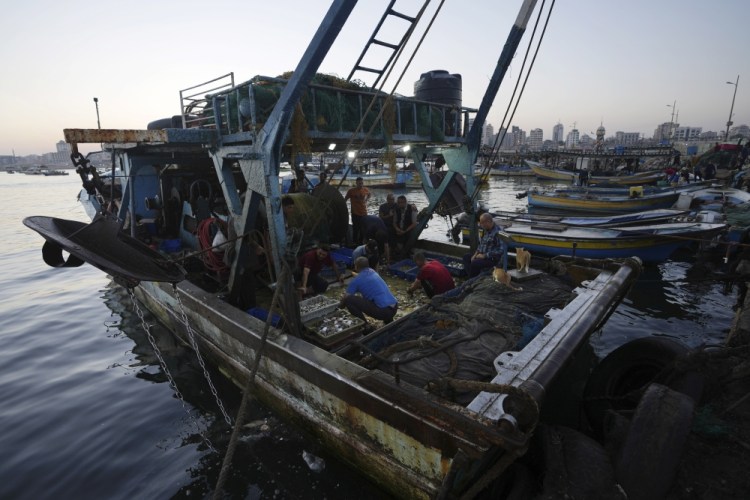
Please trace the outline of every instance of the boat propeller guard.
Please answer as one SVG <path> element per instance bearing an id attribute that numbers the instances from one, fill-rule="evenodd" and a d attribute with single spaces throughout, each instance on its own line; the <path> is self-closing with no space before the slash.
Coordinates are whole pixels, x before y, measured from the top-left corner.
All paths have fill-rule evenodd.
<path id="1" fill-rule="evenodd" d="M 78 267 L 85 261 L 111 275 L 117 282 L 127 286 L 135 286 L 141 281 L 150 281 L 176 283 L 185 279 L 185 271 L 177 264 L 165 258 L 159 253 L 143 243 L 121 231 L 117 219 L 104 215 L 98 215 L 91 223 L 87 224 L 82 222 L 43 216 L 26 217 L 23 221 L 24 225 L 37 232 L 46 240 L 42 250 L 44 262 L 53 267 Z M 63 249 L 69 253 L 67 260 L 63 258 Z"/>

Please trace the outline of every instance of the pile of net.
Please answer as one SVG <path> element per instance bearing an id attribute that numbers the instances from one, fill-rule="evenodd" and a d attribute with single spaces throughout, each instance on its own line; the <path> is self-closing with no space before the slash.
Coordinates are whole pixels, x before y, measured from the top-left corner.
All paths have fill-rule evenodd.
<path id="1" fill-rule="evenodd" d="M 548 275 L 523 283 L 522 289 L 512 288 L 496 282 L 488 275 L 482 275 L 450 293 L 433 298 L 430 304 L 412 314 L 366 344 L 366 355 L 360 363 L 369 368 L 377 368 L 419 387 L 426 387 L 429 382 L 444 378 L 488 382 L 496 375 L 492 361 L 501 353 L 520 349 L 543 328 L 545 312 L 556 307 L 561 308 L 572 299 L 572 287 L 560 278 Z M 452 394 L 450 399 L 459 404 L 467 404 L 476 394 L 467 391 Z"/>

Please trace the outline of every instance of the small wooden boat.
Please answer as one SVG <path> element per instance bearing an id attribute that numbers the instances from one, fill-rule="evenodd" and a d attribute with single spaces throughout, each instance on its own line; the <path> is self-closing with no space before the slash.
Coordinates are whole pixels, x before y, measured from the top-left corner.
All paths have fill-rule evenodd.
<path id="1" fill-rule="evenodd" d="M 521 247 L 539 255 L 554 256 L 569 256 L 600 259 L 638 257 L 645 263 L 659 263 L 667 259 L 678 249 L 699 242 L 708 241 L 726 229 L 726 224 L 716 224 L 696 222 L 688 223 L 672 223 L 614 228 L 576 227 L 563 224 L 537 223 L 514 223 L 504 227 L 504 232 L 510 237 L 509 246 L 514 248 Z M 503 226 L 503 219 L 495 219 L 497 224 Z"/>
<path id="2" fill-rule="evenodd" d="M 517 165 L 500 164 L 492 166 L 489 172 L 490 176 L 510 177 L 523 176 L 532 176 L 536 174 L 534 172 L 527 164 Z"/>
<path id="3" fill-rule="evenodd" d="M 535 190 L 531 190 L 527 193 L 528 207 L 533 208 L 540 208 L 584 212 L 611 213 L 637 212 L 647 210 L 671 207 L 678 199 L 680 192 L 675 190 L 649 194 L 631 196 L 622 194 L 609 195 L 609 194 L 600 195 L 589 190 L 582 192 L 542 192 Z"/>
<path id="4" fill-rule="evenodd" d="M 663 173 L 659 171 L 645 171 L 627 175 L 614 175 L 610 176 L 594 175 L 590 176 L 589 181 L 590 184 L 632 185 L 639 185 L 655 183 L 664 177 Z M 578 178 L 578 173 L 574 171 L 555 169 L 545 166 L 540 163 L 526 160 L 534 174 L 539 178 L 575 182 Z"/>
<path id="5" fill-rule="evenodd" d="M 700 189 L 680 194 L 677 204 L 681 207 L 699 210 L 711 210 L 721 212 L 728 208 L 733 208 L 750 202 L 750 193 L 745 191 L 733 188 L 712 187 L 710 188 Z"/>
<path id="6" fill-rule="evenodd" d="M 671 221 L 679 217 L 683 217 L 689 214 L 689 210 L 671 209 L 657 209 L 611 216 L 543 215 L 542 214 L 492 213 L 496 218 L 507 221 L 534 224 L 544 223 L 555 224 L 562 224 L 570 226 L 607 228 L 649 224 Z"/>

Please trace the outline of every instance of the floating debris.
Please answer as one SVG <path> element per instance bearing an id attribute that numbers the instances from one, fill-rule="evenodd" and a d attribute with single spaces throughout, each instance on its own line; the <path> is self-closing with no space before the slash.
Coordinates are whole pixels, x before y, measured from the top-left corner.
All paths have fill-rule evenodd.
<path id="1" fill-rule="evenodd" d="M 314 455 L 313 454 L 303 450 L 302 457 L 305 462 L 311 471 L 316 472 L 322 472 L 325 468 L 325 461 L 321 458 Z"/>

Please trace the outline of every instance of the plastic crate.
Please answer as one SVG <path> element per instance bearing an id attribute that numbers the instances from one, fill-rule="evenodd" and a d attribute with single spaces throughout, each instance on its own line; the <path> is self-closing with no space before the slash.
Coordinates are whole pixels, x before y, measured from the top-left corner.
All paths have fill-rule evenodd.
<path id="1" fill-rule="evenodd" d="M 331 346 L 357 335 L 363 331 L 365 326 L 365 322 L 359 318 L 353 316 L 346 311 L 342 311 L 335 312 L 335 316 L 330 316 L 327 318 L 319 318 L 307 324 L 307 326 L 314 339 L 326 346 Z M 332 322 L 338 323 L 343 328 L 335 328 Z"/>
<path id="2" fill-rule="evenodd" d="M 416 268 L 416 264 L 413 260 L 409 259 L 405 259 L 388 266 L 389 272 L 394 275 L 405 279 L 409 279 L 407 274 L 411 272 Z"/>
<path id="3" fill-rule="evenodd" d="M 300 301 L 300 312 L 301 322 L 306 323 L 318 319 L 335 311 L 339 304 L 339 301 L 322 295 L 318 295 L 308 299 Z"/>
<path id="4" fill-rule="evenodd" d="M 353 259 L 351 251 L 347 254 L 342 252 L 342 250 L 350 250 L 341 248 L 331 252 L 331 256 L 338 266 L 343 268 L 347 267 L 351 267 L 353 263 Z"/>
<path id="5" fill-rule="evenodd" d="M 247 313 L 256 318 L 263 321 L 267 321 L 268 315 L 268 311 L 261 307 L 254 307 L 247 310 Z M 272 316 L 272 320 L 271 322 L 272 326 L 277 327 L 281 321 L 281 317 L 277 314 L 275 312 Z"/>
<path id="6" fill-rule="evenodd" d="M 466 275 L 462 259 L 457 258 L 444 255 L 426 253 L 425 256 L 429 259 L 436 260 L 442 263 L 454 277 L 460 277 Z"/>
<path id="7" fill-rule="evenodd" d="M 181 239 L 165 239 L 160 243 L 159 248 L 163 251 L 167 253 L 173 253 L 181 251 L 182 247 Z"/>
<path id="8" fill-rule="evenodd" d="M 330 283 L 336 281 L 337 277 L 333 269 L 329 267 L 325 267 L 320 271 L 319 275 L 325 279 Z M 337 261 L 336 264 L 341 275 L 346 278 L 350 273 L 346 265 L 343 261 Z"/>

